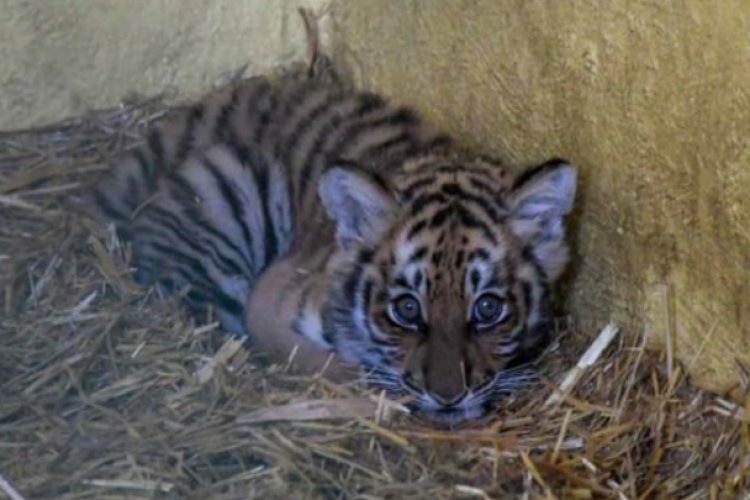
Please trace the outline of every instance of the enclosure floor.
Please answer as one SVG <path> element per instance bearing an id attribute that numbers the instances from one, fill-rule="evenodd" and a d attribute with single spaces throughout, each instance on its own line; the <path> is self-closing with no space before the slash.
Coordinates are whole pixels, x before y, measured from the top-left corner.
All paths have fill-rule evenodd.
<path id="1" fill-rule="evenodd" d="M 152 291 L 135 286 L 128 275 L 127 254 L 106 228 L 87 216 L 86 189 L 114 156 L 136 142 L 142 131 L 164 111 L 159 101 L 146 101 L 39 130 L 0 134 L 0 496 L 23 498 L 427 498 L 499 498 L 526 493 L 526 498 L 654 498 L 734 498 L 747 488 L 750 445 L 747 411 L 720 397 L 692 388 L 678 365 L 669 366 L 666 357 L 644 352 L 636 335 L 618 337 L 559 405 L 544 405 L 560 378 L 571 369 L 597 332 L 564 332 L 540 362 L 543 381 L 506 402 L 493 416 L 458 429 L 437 429 L 410 416 L 358 385 L 333 385 L 320 378 L 299 378 L 223 337 L 214 323 L 195 324 L 173 299 L 161 299 Z"/>

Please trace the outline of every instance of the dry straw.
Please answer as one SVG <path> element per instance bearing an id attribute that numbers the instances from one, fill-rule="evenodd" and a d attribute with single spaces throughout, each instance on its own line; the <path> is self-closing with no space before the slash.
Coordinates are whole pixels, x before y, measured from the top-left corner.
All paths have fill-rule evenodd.
<path id="1" fill-rule="evenodd" d="M 644 351 L 641 339 L 606 334 L 612 343 L 577 364 L 591 343 L 568 328 L 540 361 L 543 382 L 509 399 L 492 416 L 459 429 L 437 429 L 406 414 L 400 404 L 357 384 L 336 385 L 320 377 L 300 378 L 223 336 L 213 321 L 198 325 L 180 309 L 177 298 L 163 299 L 133 284 L 127 264 L 128 253 L 106 228 L 87 217 L 86 189 L 113 157 L 134 144 L 149 125 L 165 113 L 159 100 L 142 100 L 48 128 L 0 134 L 0 496 L 11 498 L 348 498 L 505 498 L 512 494 L 524 498 L 736 498 L 748 485 L 750 409 L 692 387 L 676 362 Z"/>

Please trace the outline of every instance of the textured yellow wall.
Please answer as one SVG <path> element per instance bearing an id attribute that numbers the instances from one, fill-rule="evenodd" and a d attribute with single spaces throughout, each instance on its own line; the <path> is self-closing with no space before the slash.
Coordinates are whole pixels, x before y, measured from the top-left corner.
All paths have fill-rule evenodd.
<path id="1" fill-rule="evenodd" d="M 634 335 L 648 329 L 658 342 L 671 330 L 679 356 L 701 382 L 715 389 L 729 389 L 738 379 L 737 360 L 750 367 L 750 2 L 746 0 L 664 2 L 660 0 L 504 0 L 426 1 L 412 0 L 334 0 L 336 51 L 363 83 L 413 105 L 471 145 L 520 165 L 553 156 L 565 156 L 581 166 L 580 213 L 576 233 L 579 260 L 571 302 L 572 311 L 588 331 L 612 318 Z"/>
<path id="2" fill-rule="evenodd" d="M 0 0 L 0 130 L 39 125 L 101 107 L 116 105 L 123 97 L 136 92 L 150 96 L 172 88 L 185 96 L 205 91 L 216 80 L 249 63 L 248 73 L 257 73 L 284 61 L 304 57 L 305 34 L 296 8 L 301 4 L 320 8 L 322 0 Z"/>

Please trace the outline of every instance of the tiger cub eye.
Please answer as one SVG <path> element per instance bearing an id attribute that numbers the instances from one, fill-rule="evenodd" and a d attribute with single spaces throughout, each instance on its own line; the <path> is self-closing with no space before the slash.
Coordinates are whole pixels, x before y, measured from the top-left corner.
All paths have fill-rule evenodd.
<path id="1" fill-rule="evenodd" d="M 494 294 L 484 294 L 478 298 L 475 302 L 472 314 L 472 319 L 475 324 L 480 327 L 487 327 L 492 326 L 504 318 L 506 314 L 507 307 L 504 301 Z"/>
<path id="2" fill-rule="evenodd" d="M 403 295 L 391 301 L 389 308 L 389 313 L 392 320 L 402 326 L 413 329 L 417 327 L 422 318 L 420 303 L 416 298 L 410 295 Z"/>

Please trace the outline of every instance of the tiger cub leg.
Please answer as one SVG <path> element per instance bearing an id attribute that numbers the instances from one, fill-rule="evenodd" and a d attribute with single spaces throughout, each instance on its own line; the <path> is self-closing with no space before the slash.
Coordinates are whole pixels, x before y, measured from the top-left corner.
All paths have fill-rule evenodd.
<path id="1" fill-rule="evenodd" d="M 307 279 L 300 271 L 299 259 L 288 257 L 272 265 L 266 269 L 257 282 L 249 298 L 245 314 L 246 326 L 251 338 L 251 348 L 268 353 L 275 361 L 282 362 L 291 359 L 291 367 L 295 372 L 306 375 L 322 374 L 326 379 L 342 383 L 356 380 L 358 373 L 358 367 L 343 361 L 322 345 L 311 340 L 300 333 L 300 322 L 316 320 L 303 317 L 304 312 L 301 307 L 305 294 L 311 294 L 310 286 L 300 286 Z"/>

